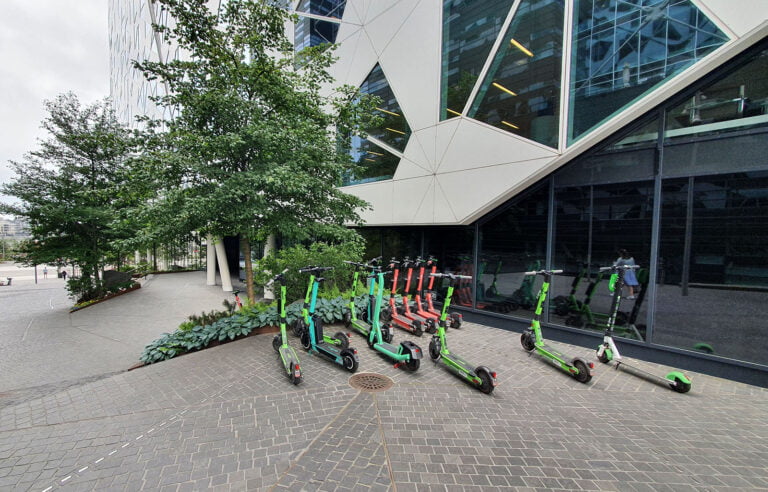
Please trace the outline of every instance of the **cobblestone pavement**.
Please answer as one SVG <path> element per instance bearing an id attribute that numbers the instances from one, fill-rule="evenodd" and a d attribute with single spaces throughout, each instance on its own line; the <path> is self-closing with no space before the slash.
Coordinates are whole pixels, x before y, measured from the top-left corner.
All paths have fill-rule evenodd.
<path id="1" fill-rule="evenodd" d="M 0 409 L 0 490 L 158 490 L 163 491 L 228 490 L 588 490 L 711 491 L 768 489 L 768 390 L 693 373 L 693 390 L 684 395 L 596 363 L 595 378 L 585 386 L 520 347 L 519 334 L 469 323 L 448 333 L 450 346 L 466 359 L 498 371 L 499 385 L 492 395 L 484 395 L 426 359 L 415 374 L 393 368 L 392 363 L 370 349 L 360 336 L 352 336 L 361 358 L 359 372 L 374 372 L 394 379 L 394 387 L 381 393 L 363 393 L 348 385 L 349 372 L 302 350 L 296 338 L 290 340 L 300 356 L 305 380 L 298 386 L 290 385 L 271 346 L 272 335 L 259 335 L 132 371 L 102 378 Z M 594 350 L 560 344 L 564 352 L 594 360 Z M 398 330 L 395 342 L 409 338 L 427 349 L 429 335 L 416 338 Z M 640 362 L 641 366 L 663 375 L 667 368 Z"/>

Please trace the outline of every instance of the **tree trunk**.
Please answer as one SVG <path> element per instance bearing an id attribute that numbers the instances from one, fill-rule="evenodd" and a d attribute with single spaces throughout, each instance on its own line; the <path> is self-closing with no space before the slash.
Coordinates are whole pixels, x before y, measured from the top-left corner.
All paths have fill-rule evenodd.
<path id="1" fill-rule="evenodd" d="M 241 246 L 245 261 L 244 260 L 246 275 L 245 280 L 248 298 L 251 303 L 255 303 L 255 293 L 253 285 L 253 271 L 251 257 L 251 247 L 249 238 L 247 236 L 243 235 L 241 239 Z"/>

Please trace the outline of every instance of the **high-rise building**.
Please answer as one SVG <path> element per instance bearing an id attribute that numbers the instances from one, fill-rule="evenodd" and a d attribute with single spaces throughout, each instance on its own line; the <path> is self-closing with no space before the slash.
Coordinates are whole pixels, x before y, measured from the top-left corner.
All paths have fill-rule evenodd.
<path id="1" fill-rule="evenodd" d="M 686 359 L 687 365 L 738 377 L 766 378 L 768 360 L 768 158 L 768 3 L 761 0 L 331 0 L 302 0 L 291 5 L 299 15 L 297 26 L 288 26 L 298 47 L 337 42 L 336 80 L 380 97 L 381 125 L 354 141 L 353 158 L 359 166 L 346 175 L 344 189 L 369 201 L 373 208 L 363 214 L 370 256 L 436 256 L 440 267 L 474 276 L 459 299 L 463 309 L 493 324 L 518 327 L 531 317 L 530 304 L 536 289 L 521 272 L 546 266 L 566 271 L 554 281 L 552 297 L 571 298 L 582 314 L 550 304 L 544 323 L 556 337 L 596 346 L 609 304 L 608 280 L 598 272 L 626 249 L 641 267 L 633 298 L 623 302 L 622 333 L 635 350 L 663 361 Z M 143 34 L 112 9 L 113 36 L 155 42 Z M 130 77 L 113 66 L 113 87 L 134 98 L 143 94 L 119 88 Z"/>

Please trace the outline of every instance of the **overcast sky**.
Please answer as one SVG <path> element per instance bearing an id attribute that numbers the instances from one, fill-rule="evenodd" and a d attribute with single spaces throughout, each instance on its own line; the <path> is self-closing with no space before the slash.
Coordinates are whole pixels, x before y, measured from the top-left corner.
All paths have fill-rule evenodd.
<path id="1" fill-rule="evenodd" d="M 7 166 L 8 160 L 21 160 L 24 153 L 37 148 L 37 138 L 46 136 L 39 124 L 45 116 L 43 101 L 53 99 L 57 94 L 73 91 L 83 103 L 90 103 L 109 96 L 109 73 L 107 0 L 0 0 L 0 182 L 6 183 L 13 175 Z"/>

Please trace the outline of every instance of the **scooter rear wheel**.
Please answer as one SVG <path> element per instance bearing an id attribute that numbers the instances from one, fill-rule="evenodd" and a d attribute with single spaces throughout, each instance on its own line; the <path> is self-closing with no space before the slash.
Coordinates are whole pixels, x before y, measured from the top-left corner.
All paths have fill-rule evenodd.
<path id="1" fill-rule="evenodd" d="M 358 363 L 355 359 L 352 354 L 344 354 L 342 362 L 343 362 L 343 367 L 347 370 L 352 373 L 356 372 L 358 367 Z"/>
<path id="2" fill-rule="evenodd" d="M 674 383 L 671 382 L 669 385 L 673 390 L 679 393 L 687 393 L 691 388 L 691 384 L 687 383 L 676 377 L 674 379 Z"/>
<path id="3" fill-rule="evenodd" d="M 339 341 L 339 342 L 338 346 L 342 349 L 347 349 L 349 346 L 349 339 L 345 333 L 341 332 L 338 332 L 334 334 L 334 338 Z"/>
<path id="4" fill-rule="evenodd" d="M 420 363 L 420 359 L 410 359 L 405 363 L 405 367 L 408 371 L 412 372 L 414 372 L 419 369 Z"/>
<path id="5" fill-rule="evenodd" d="M 440 356 L 440 349 L 441 351 L 439 339 L 438 340 L 434 338 L 430 341 L 429 348 L 429 354 L 431 359 L 433 360 L 437 360 Z"/>
<path id="6" fill-rule="evenodd" d="M 309 330 L 304 330 L 301 334 L 301 341 L 302 347 L 306 350 L 310 350 L 311 346 L 311 342 L 310 335 L 308 331 Z"/>
<path id="7" fill-rule="evenodd" d="M 422 325 L 420 321 L 418 320 L 413 320 L 411 324 L 413 331 L 413 333 L 417 336 L 421 336 L 423 333 Z"/>
<path id="8" fill-rule="evenodd" d="M 343 323 L 345 327 L 345 328 L 349 328 L 351 326 L 352 316 L 351 318 L 351 313 L 347 311 L 346 310 L 343 314 Z"/>
<path id="9" fill-rule="evenodd" d="M 394 337 L 394 334 L 392 329 L 390 325 L 386 325 L 382 327 L 381 326 L 382 340 L 387 343 L 391 343 Z"/>
<path id="10" fill-rule="evenodd" d="M 486 372 L 485 370 L 478 372 L 478 376 L 479 376 L 482 382 L 478 389 L 483 393 L 490 394 L 493 392 L 494 388 L 491 375 Z"/>
<path id="11" fill-rule="evenodd" d="M 297 364 L 293 364 L 291 370 L 290 380 L 292 384 L 297 385 L 302 381 L 302 377 L 300 376 L 297 377 L 295 374 L 298 369 L 298 365 Z"/>
<path id="12" fill-rule="evenodd" d="M 578 374 L 574 374 L 573 377 L 578 381 L 582 383 L 586 383 L 590 381 L 592 377 L 588 367 L 584 362 L 580 360 L 575 360 L 573 366 L 578 370 Z"/>
<path id="13" fill-rule="evenodd" d="M 300 337 L 305 330 L 306 332 L 306 324 L 303 318 L 299 318 L 293 325 L 293 332 L 295 336 Z"/>

